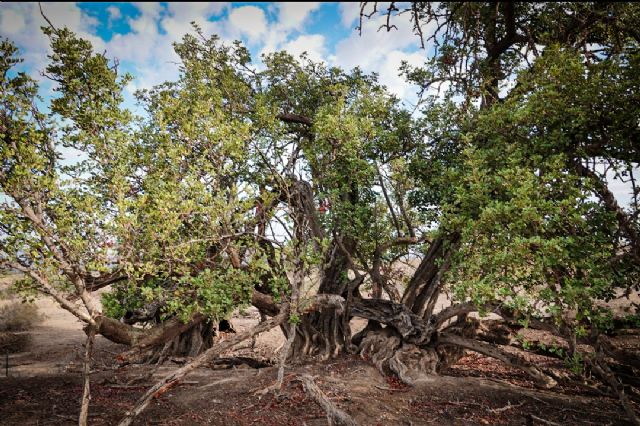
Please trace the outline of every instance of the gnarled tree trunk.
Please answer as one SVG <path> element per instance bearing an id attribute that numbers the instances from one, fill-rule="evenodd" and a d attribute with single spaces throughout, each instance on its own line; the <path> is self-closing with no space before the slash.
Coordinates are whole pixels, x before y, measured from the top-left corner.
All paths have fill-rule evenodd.
<path id="1" fill-rule="evenodd" d="M 292 359 L 309 356 L 318 356 L 323 359 L 334 357 L 341 353 L 345 352 L 350 344 L 350 338 L 351 334 L 345 316 L 349 313 L 330 308 L 319 311 L 313 311 L 302 316 L 300 324 L 296 328 L 296 336 L 292 345 L 291 354 Z M 325 268 L 322 273 L 318 294 L 334 295 L 341 296 L 347 299 L 348 295 L 347 259 L 340 251 L 336 243 L 329 251 Z"/>

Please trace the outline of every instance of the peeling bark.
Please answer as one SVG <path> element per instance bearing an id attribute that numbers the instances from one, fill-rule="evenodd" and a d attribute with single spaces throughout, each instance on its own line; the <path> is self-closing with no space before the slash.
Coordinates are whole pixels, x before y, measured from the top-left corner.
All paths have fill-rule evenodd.
<path id="1" fill-rule="evenodd" d="M 432 332 L 432 328 L 428 326 L 425 322 L 404 305 L 383 300 L 369 299 L 354 299 L 351 311 L 352 315 L 392 326 L 396 330 L 397 330 L 404 340 L 410 343 L 421 344 L 426 342 L 430 339 Z"/>

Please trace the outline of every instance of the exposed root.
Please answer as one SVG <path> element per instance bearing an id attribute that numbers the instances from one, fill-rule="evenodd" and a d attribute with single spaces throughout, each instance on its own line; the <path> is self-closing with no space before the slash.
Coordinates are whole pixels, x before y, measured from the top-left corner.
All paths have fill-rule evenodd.
<path id="1" fill-rule="evenodd" d="M 391 370 L 396 373 L 399 379 L 406 384 L 413 385 L 416 381 L 425 379 L 430 375 L 436 374 L 436 369 L 438 365 L 439 357 L 435 350 L 430 348 L 426 349 L 422 349 L 412 344 L 404 343 L 400 349 L 395 352 L 388 362 Z"/>
<path id="2" fill-rule="evenodd" d="M 315 383 L 312 377 L 308 375 L 299 376 L 299 380 L 303 383 L 305 391 L 323 408 L 327 415 L 328 424 L 331 426 L 357 426 L 357 424 L 351 416 L 342 410 L 341 410 L 333 403 L 329 399 Z"/>
<path id="3" fill-rule="evenodd" d="M 517 356 L 506 352 L 491 344 L 450 334 L 441 334 L 438 340 L 438 344 L 445 345 L 449 344 L 454 345 L 477 352 L 490 357 L 498 359 L 512 366 L 520 369 L 526 372 L 535 379 L 538 385 L 544 388 L 551 388 L 556 386 L 557 382 L 552 378 L 545 374 L 532 364 Z"/>
<path id="4" fill-rule="evenodd" d="M 392 328 L 387 328 L 377 331 L 368 333 L 362 340 L 360 347 L 360 355 L 374 364 L 383 375 L 395 374 L 405 384 L 412 385 L 417 381 L 425 379 L 430 375 L 435 373 L 439 362 L 439 357 L 435 350 L 430 348 L 424 349 L 409 343 L 403 343 L 401 338 Z"/>

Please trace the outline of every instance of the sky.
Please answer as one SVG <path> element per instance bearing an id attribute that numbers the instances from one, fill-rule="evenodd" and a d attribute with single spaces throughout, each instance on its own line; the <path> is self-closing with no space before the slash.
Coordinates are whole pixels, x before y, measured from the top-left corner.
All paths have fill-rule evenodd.
<path id="1" fill-rule="evenodd" d="M 176 79 L 178 75 L 177 56 L 173 50 L 172 43 L 181 39 L 184 34 L 192 31 L 191 22 L 195 21 L 207 35 L 216 34 L 226 41 L 240 40 L 244 42 L 259 65 L 261 55 L 285 49 L 295 55 L 306 52 L 311 59 L 348 69 L 358 66 L 366 72 L 378 72 L 380 82 L 401 99 L 407 108 L 412 108 L 416 98 L 416 88 L 408 84 L 399 75 L 398 68 L 403 60 L 414 66 L 422 64 L 433 49 L 431 45 L 421 50 L 419 38 L 413 34 L 408 14 L 396 17 L 397 31 L 378 30 L 385 17 L 379 16 L 363 22 L 362 37 L 356 29 L 359 22 L 359 2 L 339 3 L 302 2 L 280 3 L 249 2 L 157 3 L 81 3 L 42 3 L 43 12 L 56 27 L 66 26 L 81 36 L 91 41 L 96 51 L 105 52 L 109 58 L 118 58 L 121 72 L 129 72 L 134 76 L 125 93 L 126 106 L 135 110 L 133 92 L 170 80 Z M 39 29 L 46 24 L 37 3 L 29 3 L 0 3 L 0 37 L 10 38 L 20 49 L 24 62 L 21 67 L 37 77 L 47 64 L 48 40 Z M 630 203 L 630 185 L 608 178 L 610 188 L 623 206 Z M 40 77 L 44 98 L 52 94 L 51 82 Z"/>
<path id="2" fill-rule="evenodd" d="M 295 55 L 306 52 L 311 59 L 348 69 L 359 66 L 366 72 L 377 72 L 381 82 L 410 106 L 415 99 L 415 89 L 398 76 L 398 69 L 402 60 L 414 65 L 423 63 L 428 51 L 420 48 L 419 40 L 412 32 L 407 15 L 397 18 L 398 29 L 388 33 L 384 30 L 378 31 L 382 16 L 364 23 L 362 37 L 356 29 L 359 22 L 359 3 L 328 3 L 312 2 L 278 3 L 239 2 L 229 3 L 81 3 L 43 3 L 42 7 L 45 14 L 55 26 L 65 26 L 92 42 L 96 51 L 106 52 L 107 56 L 119 60 L 121 70 L 129 72 L 136 78 L 127 88 L 129 102 L 134 91 L 177 78 L 177 56 L 172 48 L 172 42 L 180 40 L 184 34 L 192 31 L 190 22 L 195 21 L 204 31 L 206 35 L 217 34 L 225 41 L 242 40 L 250 50 L 254 59 L 259 61 L 261 55 L 285 49 Z M 0 3 L 0 36 L 7 37 L 17 44 L 25 61 L 23 66 L 30 71 L 42 71 L 47 64 L 48 41 L 39 28 L 46 24 L 40 13 L 37 3 Z M 43 81 L 45 90 L 48 83 Z"/>

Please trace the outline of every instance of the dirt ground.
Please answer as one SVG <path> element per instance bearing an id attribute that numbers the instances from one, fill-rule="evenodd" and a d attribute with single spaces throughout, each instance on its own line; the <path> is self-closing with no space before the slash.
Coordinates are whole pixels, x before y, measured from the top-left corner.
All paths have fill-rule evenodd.
<path id="1" fill-rule="evenodd" d="M 297 377 L 302 374 L 309 374 L 330 399 L 362 425 L 624 425 L 629 423 L 617 399 L 595 388 L 560 386 L 552 391 L 537 390 L 527 375 L 486 357 L 468 354 L 441 376 L 434 377 L 411 388 L 403 385 L 395 378 L 382 376 L 372 365 L 356 356 L 347 356 L 324 362 L 288 366 L 282 391 L 278 394 L 259 392 L 275 382 L 277 370 L 273 365 L 262 368 L 216 363 L 191 374 L 179 385 L 159 397 L 133 424 L 142 425 L 327 425 L 325 413 L 304 391 Z M 57 425 L 76 424 L 81 393 L 81 354 L 84 337 L 79 321 L 49 300 L 37 300 L 40 311 L 46 315 L 46 320 L 30 331 L 30 342 L 25 351 L 9 355 L 8 377 L 5 377 L 5 355 L 0 361 L 0 425 Z M 115 355 L 124 348 L 98 336 L 94 355 L 90 420 L 91 425 L 114 425 L 156 379 L 179 367 L 179 360 L 159 367 L 144 365 L 116 366 Z M 273 330 L 258 338 L 253 348 L 246 342 L 224 357 L 250 356 L 263 360 L 270 360 L 282 342 L 280 330 Z M 257 322 L 257 312 L 249 310 L 231 320 L 238 332 Z M 533 356 L 531 360 L 540 364 L 559 362 L 542 356 Z"/>

